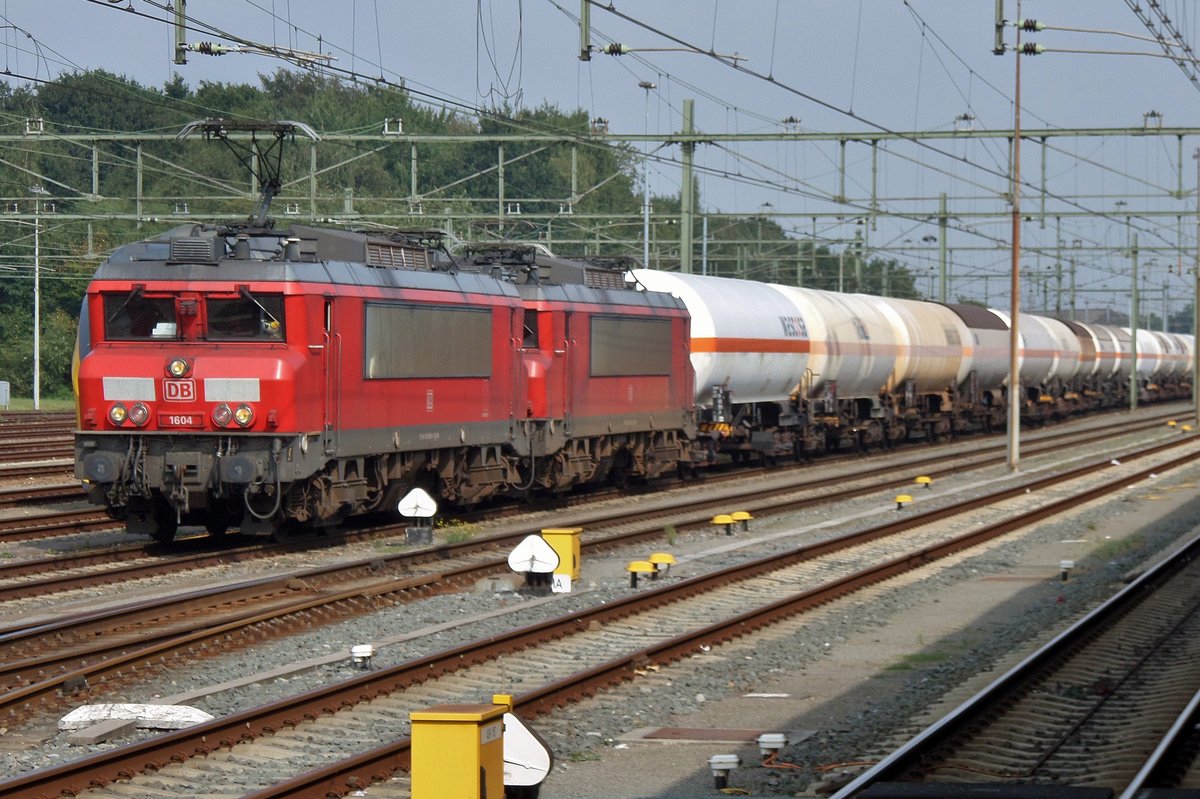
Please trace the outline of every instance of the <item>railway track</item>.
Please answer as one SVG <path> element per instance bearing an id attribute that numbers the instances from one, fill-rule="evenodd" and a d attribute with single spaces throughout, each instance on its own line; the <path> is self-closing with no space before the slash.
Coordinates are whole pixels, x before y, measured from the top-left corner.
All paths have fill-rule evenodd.
<path id="1" fill-rule="evenodd" d="M 9 435 L 26 435 L 30 433 L 53 432 L 70 432 L 75 426 L 76 419 L 74 412 L 0 412 L 0 436 Z"/>
<path id="2" fill-rule="evenodd" d="M 27 541 L 73 535 L 81 533 L 123 529 L 123 523 L 111 519 L 104 511 L 86 506 L 80 509 L 30 512 L 22 515 L 0 518 L 0 543 L 5 542 Z"/>
<path id="3" fill-rule="evenodd" d="M 50 460 L 73 459 L 74 450 L 71 436 L 55 436 L 29 440 L 25 438 L 14 441 L 0 440 L 0 463 L 32 463 Z"/>
<path id="4" fill-rule="evenodd" d="M 538 686 L 515 692 L 522 716 L 544 711 L 613 683 L 631 679 L 646 665 L 665 664 L 914 568 L 981 543 L 1200 456 L 1190 436 L 1155 448 L 1167 461 L 1069 493 L 1052 500 L 1028 497 L 1036 492 L 1112 468 L 1107 460 L 926 513 L 906 514 L 887 524 L 642 592 L 582 612 L 333 685 L 317 691 L 0 784 L 0 793 L 16 798 L 55 795 L 66 787 L 104 784 L 119 775 L 157 767 L 154 784 L 183 792 L 195 771 L 166 764 L 230 746 L 230 754 L 204 762 L 209 779 L 234 786 L 238 794 L 253 790 L 241 765 L 232 773 L 223 772 L 224 763 L 259 763 L 250 779 L 262 789 L 253 796 L 324 796 L 331 786 L 342 794 L 404 766 L 408 740 L 361 755 L 364 740 L 391 739 L 407 727 L 407 712 L 452 697 L 478 702 L 481 686 L 506 686 L 514 671 L 507 657 L 520 650 L 522 674 L 537 676 Z M 980 509 L 1012 500 L 1027 507 L 995 523 L 980 526 Z M 955 518 L 966 532 L 930 529 Z M 326 761 L 316 776 L 309 773 L 318 757 Z M 1173 456 L 1161 453 L 1178 447 L 1188 452 Z M 273 754 L 269 758 L 254 746 L 267 746 Z M 618 651 L 607 645 L 609 641 L 624 641 Z M 355 756 L 345 762 L 336 761 L 340 753 Z M 121 789 L 125 795 L 139 788 L 135 784 Z M 260 736 L 274 732 L 269 740 L 255 743 Z M 88 795 L 116 795 L 101 790 Z"/>
<path id="5" fill-rule="evenodd" d="M 345 531 L 335 538 L 309 538 L 272 544 L 260 541 L 230 546 L 231 537 L 214 540 L 206 535 L 178 540 L 168 547 L 153 543 L 120 546 L 0 565 L 0 602 L 64 591 L 198 569 L 250 559 L 268 558 L 312 547 L 326 548 L 343 543 L 403 535 L 403 525 L 389 524 Z M 838 494 L 818 493 L 796 508 L 820 505 L 908 485 L 915 469 L 936 478 L 963 474 L 1003 462 L 1003 445 L 993 445 L 950 460 L 943 456 L 917 456 L 884 473 L 872 468 L 853 474 L 814 479 L 804 468 L 776 473 L 772 485 L 759 495 L 742 495 L 736 500 L 757 506 L 788 490 L 817 492 L 836 487 Z M 1050 433 L 1025 448 L 1028 456 L 1061 449 L 1065 441 L 1077 445 L 1111 439 L 1113 429 Z M 655 515 L 684 510 L 698 511 L 705 521 L 712 510 L 725 510 L 732 500 L 720 495 L 698 505 L 694 498 L 665 496 L 655 501 Z M 507 532 L 502 531 L 452 547 L 460 555 L 474 549 L 490 550 L 512 548 L 528 531 L 519 526 Z M 593 547 L 592 539 L 607 535 L 600 527 L 608 522 L 603 514 L 584 510 L 574 514 L 562 523 L 588 528 L 584 542 Z M 1135 426 L 1122 426 L 1121 433 L 1161 428 L 1159 420 L 1150 420 Z M 420 562 L 424 556 L 403 553 L 382 561 Z M 72 530 L 69 519 L 53 529 Z M 3 525 L 0 521 L 0 540 L 3 540 Z"/>
<path id="6" fill-rule="evenodd" d="M 38 506 L 43 504 L 82 501 L 86 496 L 79 481 L 70 481 L 4 488 L 0 488 L 0 510 Z"/>
<path id="7" fill-rule="evenodd" d="M 1063 797 L 1069 788 L 1105 790 L 1131 798 L 1148 789 L 1200 789 L 1200 772 L 1196 763 L 1196 665 L 1200 657 L 1200 538 L 1196 538 L 976 695 L 840 791 L 834 799 L 891 799 L 902 796 L 999 795 L 1032 785 L 1058 786 Z M 1156 754 L 1147 762 L 1145 752 Z"/>
<path id="8" fill-rule="evenodd" d="M 49 538 L 85 532 L 119 530 L 122 524 L 111 519 L 101 510 L 90 508 L 28 514 L 18 517 L 0 518 L 0 543 Z M 1106 426 L 1092 433 L 1082 433 L 1078 431 L 1057 431 L 1029 437 L 1027 452 L 1034 455 L 1054 445 L 1050 442 L 1077 442 L 1084 443 L 1113 435 L 1160 428 L 1164 421 L 1177 419 L 1178 414 L 1160 413 L 1133 423 L 1122 421 Z M 54 486 L 5 489 L 0 489 L 0 508 L 31 506 L 36 501 L 68 501 L 82 499 L 83 494 L 77 483 L 59 483 Z M 921 468 L 934 477 L 958 471 L 959 466 L 945 467 L 946 455 L 918 455 L 904 463 L 904 468 Z M 992 443 L 974 448 L 975 454 L 1004 452 L 1005 444 Z M 808 464 L 770 470 L 772 475 L 796 470 L 798 479 L 804 479 Z M 708 476 L 706 480 L 711 483 L 744 477 L 744 471 L 734 473 Z M 969 462 L 969 466 L 981 466 L 1002 461 L 999 455 L 989 460 Z M 836 480 L 807 482 L 810 487 L 838 484 Z M 67 556 L 62 559 L 61 569 L 75 568 Z M 395 527 L 379 528 L 382 535 L 395 534 Z M 588 502 L 603 494 L 595 494 L 577 501 Z M 0 580 L 4 580 L 4 570 L 0 567 Z M 834 460 L 823 462 L 829 465 L 838 462 Z M 897 484 L 903 481 L 882 481 Z M 256 547 L 254 551 L 266 551 Z"/>
<path id="9" fill-rule="evenodd" d="M 57 475 L 68 475 L 72 473 L 74 468 L 74 460 L 72 456 L 36 462 L 0 462 L 0 480 L 13 480 L 26 478 L 34 476 Z"/>

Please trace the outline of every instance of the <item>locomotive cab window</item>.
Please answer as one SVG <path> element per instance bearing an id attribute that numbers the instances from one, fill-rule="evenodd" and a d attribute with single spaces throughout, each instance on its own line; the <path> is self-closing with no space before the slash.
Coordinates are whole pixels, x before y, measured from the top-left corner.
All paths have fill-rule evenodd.
<path id="1" fill-rule="evenodd" d="M 259 294 L 243 289 L 239 297 L 228 299 L 208 298 L 206 302 L 207 322 L 207 339 L 212 340 L 261 341 L 281 341 L 284 336 L 284 321 L 283 294 Z"/>
<path id="2" fill-rule="evenodd" d="M 159 339 L 176 340 L 178 330 L 174 297 L 146 297 L 141 288 L 135 288 L 128 294 L 104 294 L 105 336 L 107 340 L 152 340 Z"/>

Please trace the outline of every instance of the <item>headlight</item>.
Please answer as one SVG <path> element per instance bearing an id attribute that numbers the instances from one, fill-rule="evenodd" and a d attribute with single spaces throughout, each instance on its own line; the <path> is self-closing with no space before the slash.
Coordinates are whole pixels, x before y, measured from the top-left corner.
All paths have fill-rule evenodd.
<path id="1" fill-rule="evenodd" d="M 242 427 L 247 427 L 254 421 L 254 413 L 252 408 L 248 405 L 242 404 L 237 407 L 233 414 L 234 420 Z"/>
<path id="2" fill-rule="evenodd" d="M 129 409 L 128 418 L 133 424 L 139 427 L 146 425 L 149 419 L 149 410 L 143 403 L 137 402 Z"/>
<path id="3" fill-rule="evenodd" d="M 119 426 L 123 425 L 128 416 L 127 408 L 122 404 L 118 403 L 111 407 L 108 415 L 111 422 L 115 425 Z"/>
<path id="4" fill-rule="evenodd" d="M 222 403 L 213 409 L 212 417 L 215 424 L 220 427 L 224 427 L 228 426 L 233 417 L 233 413 L 227 404 Z"/>
<path id="5" fill-rule="evenodd" d="M 179 378 L 187 376 L 191 371 L 191 364 L 186 358 L 174 358 L 167 364 L 167 373 L 170 377 Z"/>

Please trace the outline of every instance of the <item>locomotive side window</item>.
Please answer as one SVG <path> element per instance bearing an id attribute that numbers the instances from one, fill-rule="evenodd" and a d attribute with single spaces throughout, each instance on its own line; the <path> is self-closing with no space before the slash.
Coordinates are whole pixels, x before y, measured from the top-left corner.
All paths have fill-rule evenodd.
<path id="1" fill-rule="evenodd" d="M 146 297 L 140 288 L 136 288 L 128 294 L 104 294 L 105 336 L 107 340 L 140 340 L 163 339 L 174 340 L 178 331 L 174 297 Z"/>
<path id="2" fill-rule="evenodd" d="M 596 316 L 591 319 L 591 376 L 632 376 L 669 375 L 671 370 L 671 324 L 669 320 L 634 319 L 626 317 L 610 317 Z"/>
<path id="3" fill-rule="evenodd" d="M 492 370 L 492 312 L 488 309 L 474 309 L 368 303 L 365 308 L 364 379 L 428 377 L 490 377 Z"/>
<path id="4" fill-rule="evenodd" d="M 279 294 L 253 294 L 243 289 L 242 296 L 235 299 L 220 299 L 209 297 L 206 301 L 207 323 L 207 338 L 211 340 L 280 341 L 284 335 L 283 295 Z"/>

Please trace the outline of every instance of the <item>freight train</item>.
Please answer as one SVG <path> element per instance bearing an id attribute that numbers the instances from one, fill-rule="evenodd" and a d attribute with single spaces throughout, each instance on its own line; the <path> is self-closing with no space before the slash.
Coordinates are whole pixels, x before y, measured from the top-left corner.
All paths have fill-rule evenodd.
<path id="1" fill-rule="evenodd" d="M 75 470 L 93 502 L 104 506 L 131 531 L 169 542 L 181 524 L 203 525 L 210 531 L 273 532 L 332 525 L 352 515 L 390 510 L 415 485 L 459 507 L 497 497 L 566 491 L 585 484 L 651 479 L 677 470 L 687 475 L 719 460 L 800 458 L 830 449 L 876 446 L 1001 426 L 1007 409 L 1008 318 L 1000 311 L 631 268 L 631 261 L 557 259 L 537 246 L 508 244 L 449 254 L 421 236 L 294 226 L 285 229 L 189 224 L 119 248 L 96 270 L 81 313 Z M 1137 365 L 1130 358 L 1130 330 L 1022 315 L 1021 414 L 1031 422 L 1126 402 L 1131 368 L 1144 400 L 1190 393 L 1191 337 L 1137 330 Z"/>

